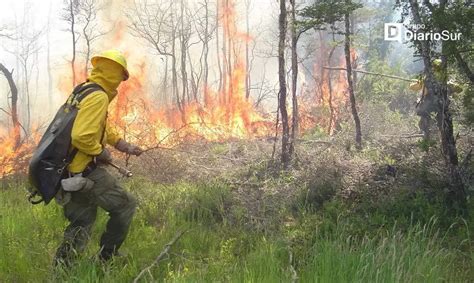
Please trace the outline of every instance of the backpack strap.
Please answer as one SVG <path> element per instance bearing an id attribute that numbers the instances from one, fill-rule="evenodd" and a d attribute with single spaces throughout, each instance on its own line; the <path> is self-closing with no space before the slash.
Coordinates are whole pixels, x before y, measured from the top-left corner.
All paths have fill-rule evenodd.
<path id="1" fill-rule="evenodd" d="M 72 98 L 71 103 L 75 102 L 73 101 L 75 100 L 79 103 L 88 95 L 96 91 L 105 91 L 100 85 L 96 83 L 93 83 L 85 84 L 90 81 L 86 81 L 86 82 L 80 84 L 75 87 L 72 93 Z"/>
<path id="2" fill-rule="evenodd" d="M 105 92 L 105 91 L 100 85 L 96 83 L 92 83 L 85 85 L 88 81 L 82 83 L 75 87 L 72 94 L 73 96 L 71 103 L 75 100 L 79 103 L 88 95 L 92 93 L 93 92 L 98 91 L 100 90 Z M 73 147 L 71 151 L 67 156 L 65 160 L 65 166 L 69 165 L 71 163 L 78 151 L 78 149 L 74 147 Z M 104 133 L 103 131 L 102 136 L 101 140 L 102 140 L 105 132 L 105 127 L 104 129 Z"/>
<path id="3" fill-rule="evenodd" d="M 79 84 L 80 85 L 75 86 L 72 92 L 74 94 L 76 94 L 80 92 L 80 90 L 84 85 L 87 81 L 84 82 Z"/>

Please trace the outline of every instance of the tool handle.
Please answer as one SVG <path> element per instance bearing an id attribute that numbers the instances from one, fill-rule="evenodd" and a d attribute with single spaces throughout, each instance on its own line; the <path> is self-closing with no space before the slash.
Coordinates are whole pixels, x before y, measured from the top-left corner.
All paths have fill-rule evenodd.
<path id="1" fill-rule="evenodd" d="M 132 177 L 133 175 L 133 173 L 129 170 L 125 168 L 120 168 L 122 167 L 118 168 L 119 173 L 120 173 L 127 177 Z"/>
<path id="2" fill-rule="evenodd" d="M 121 167 L 111 162 L 109 162 L 109 166 L 110 165 L 118 170 L 119 173 L 127 177 L 132 177 L 133 175 L 133 173 L 129 170 L 126 168 Z"/>

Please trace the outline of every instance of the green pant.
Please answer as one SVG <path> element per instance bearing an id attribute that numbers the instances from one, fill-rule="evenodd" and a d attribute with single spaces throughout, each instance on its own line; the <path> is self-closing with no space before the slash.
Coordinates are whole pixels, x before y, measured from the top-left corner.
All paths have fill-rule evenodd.
<path id="1" fill-rule="evenodd" d="M 64 235 L 64 241 L 58 249 L 56 255 L 56 262 L 61 261 L 69 263 L 76 253 L 82 252 L 85 248 L 90 237 L 92 227 L 95 221 L 97 212 L 97 206 L 108 212 L 110 218 L 107 223 L 105 232 L 101 235 L 100 246 L 102 250 L 117 251 L 125 239 L 127 235 L 137 204 L 134 197 L 119 186 L 118 181 L 103 168 L 98 167 L 86 177 L 94 181 L 94 186 L 88 191 L 80 191 L 71 193 L 71 199 L 64 207 L 64 214 L 70 223 L 66 229 Z"/>

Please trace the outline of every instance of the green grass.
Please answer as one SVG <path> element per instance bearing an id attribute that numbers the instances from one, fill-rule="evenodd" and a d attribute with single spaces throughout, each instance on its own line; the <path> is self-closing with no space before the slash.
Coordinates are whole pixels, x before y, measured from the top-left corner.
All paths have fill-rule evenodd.
<path id="1" fill-rule="evenodd" d="M 431 229 L 429 224 L 425 226 L 414 226 L 405 235 L 395 229 L 385 235 L 378 235 L 374 237 L 365 237 L 361 239 L 337 235 L 346 235 L 342 231 L 335 236 L 317 241 L 312 249 L 312 255 L 307 266 L 302 271 L 302 281 L 307 282 L 456 282 L 461 281 L 462 275 L 451 271 L 456 270 L 456 257 L 454 253 L 439 246 L 440 239 Z M 330 272 L 335 269 L 338 272 Z"/>
<path id="2" fill-rule="evenodd" d="M 415 205 L 426 206 L 425 211 L 435 216 L 422 223 L 414 220 L 397 224 L 395 214 L 401 214 L 394 202 L 391 210 L 383 205 L 368 207 L 352 215 L 340 201 L 334 200 L 318 206 L 318 210 L 302 208 L 296 213 L 290 209 L 282 208 L 294 220 L 278 229 L 257 231 L 232 213 L 244 210 L 232 197 L 232 191 L 226 186 L 213 181 L 206 184 L 195 184 L 183 183 L 165 186 L 153 184 L 142 179 L 135 179 L 125 186 L 139 198 L 140 204 L 129 235 L 122 249 L 128 256 L 104 266 L 95 260 L 98 239 L 107 219 L 106 213 L 101 213 L 95 226 L 92 239 L 86 252 L 70 270 L 54 270 L 51 265 L 54 253 L 61 240 L 63 230 L 67 224 L 62 215 L 61 208 L 55 204 L 31 206 L 26 200 L 23 184 L 14 184 L 0 190 L 0 282 L 130 282 L 144 268 L 149 265 L 178 231 L 188 230 L 173 247 L 169 256 L 142 278 L 142 282 L 170 281 L 180 282 L 290 282 L 297 275 L 300 282 L 469 282 L 473 277 L 474 257 L 470 235 L 469 223 L 460 220 L 449 227 L 440 224 L 436 217 L 436 208 L 431 210 L 428 202 L 416 199 Z"/>

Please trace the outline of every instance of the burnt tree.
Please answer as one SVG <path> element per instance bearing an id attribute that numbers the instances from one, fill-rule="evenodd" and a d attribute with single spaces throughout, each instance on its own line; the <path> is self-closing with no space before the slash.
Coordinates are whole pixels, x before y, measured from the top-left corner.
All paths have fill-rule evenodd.
<path id="1" fill-rule="evenodd" d="M 18 117 L 18 90 L 15 83 L 13 79 L 13 70 L 9 71 L 1 62 L 0 65 L 0 70 L 3 74 L 7 80 L 10 88 L 11 97 L 11 109 L 10 113 L 4 110 L 12 119 L 13 131 L 14 149 L 18 148 L 21 142 L 20 127 L 20 123 Z"/>
<path id="2" fill-rule="evenodd" d="M 75 67 L 76 55 L 77 44 L 79 37 L 76 30 L 77 20 L 77 16 L 79 9 L 79 1 L 75 0 L 67 0 L 65 3 L 63 19 L 69 26 L 67 31 L 71 32 L 72 40 L 72 56 L 70 61 L 72 74 L 72 80 L 73 88 L 76 84 L 76 71 Z"/>
<path id="3" fill-rule="evenodd" d="M 92 49 L 92 45 L 94 41 L 110 32 L 100 29 L 98 20 L 97 19 L 97 13 L 104 8 L 98 5 L 96 0 L 82 0 L 79 5 L 78 10 L 78 18 L 81 18 L 82 26 L 81 33 L 84 39 L 85 47 L 84 55 L 85 57 L 84 76 L 86 76 L 89 70 L 89 66 Z"/>
<path id="4" fill-rule="evenodd" d="M 357 149 L 361 149 L 361 145 L 362 139 L 360 119 L 358 114 L 357 107 L 354 90 L 353 75 L 352 69 L 351 54 L 351 32 L 350 15 L 350 11 L 351 10 L 347 9 L 344 14 L 345 30 L 345 39 L 344 46 L 345 58 L 348 87 L 349 97 L 350 95 L 351 110 L 355 125 L 355 133 L 356 131 L 355 140 Z M 348 6 L 352 5 L 350 0 L 346 0 L 345 2 Z"/>
<path id="5" fill-rule="evenodd" d="M 325 1 L 317 1 L 313 4 L 303 9 L 300 13 L 304 20 L 301 21 L 302 26 L 306 28 L 325 29 L 329 26 L 333 32 L 337 30 L 336 23 L 340 22 L 344 22 L 344 30 L 340 32 L 344 35 L 344 46 L 346 70 L 348 85 L 348 91 L 350 99 L 352 114 L 355 124 L 356 136 L 355 134 L 356 147 L 360 150 L 362 137 L 360 119 L 358 114 L 354 90 L 354 84 L 351 57 L 351 13 L 362 6 L 349 0 L 335 0 L 328 3 Z M 335 109 L 331 103 L 333 99 L 332 94 L 332 85 L 330 85 L 330 99 L 331 115 L 330 128 L 335 121 L 334 117 L 335 113 Z M 324 77 L 324 73 L 323 66 L 321 66 L 321 77 Z M 334 51 L 333 50 L 329 55 L 328 64 Z M 330 74 L 328 74 L 329 80 L 331 79 Z M 320 35 L 321 41 L 324 38 Z M 320 85 L 322 85 L 322 80 Z"/>
<path id="6" fill-rule="evenodd" d="M 219 72 L 218 79 L 218 92 L 221 93 L 223 89 L 223 76 L 224 76 L 221 64 L 220 51 L 219 28 L 220 14 L 219 1 L 216 1 L 216 19 L 215 23 L 216 29 L 215 28 L 216 46 L 216 59 L 218 67 Z"/>
<path id="7" fill-rule="evenodd" d="M 337 112 L 336 106 L 334 102 L 334 97 L 332 81 L 332 72 L 323 69 L 323 72 L 325 72 L 327 79 L 328 91 L 329 97 L 330 119 L 328 127 L 328 133 L 329 135 L 333 135 L 335 128 L 336 128 Z M 332 65 L 332 58 L 335 51 L 338 46 L 338 44 L 335 39 L 334 32 L 333 30 L 332 37 L 332 41 L 333 45 L 330 50 L 328 56 L 327 61 L 327 65 L 330 66 Z"/>
<path id="8" fill-rule="evenodd" d="M 292 106 L 292 122 L 290 142 L 289 151 L 290 156 L 292 156 L 295 150 L 296 137 L 298 130 L 298 108 L 297 91 L 298 69 L 298 59 L 297 48 L 298 38 L 301 33 L 297 33 L 296 12 L 296 5 L 295 0 L 290 0 L 291 6 L 292 6 L 291 13 L 291 27 L 290 31 L 291 35 L 291 77 L 292 81 L 291 84 Z"/>
<path id="9" fill-rule="evenodd" d="M 250 95 L 251 77 L 250 79 L 250 67 L 249 46 L 249 41 L 247 38 L 245 41 L 245 66 L 246 70 L 245 75 L 245 96 L 247 100 L 249 99 Z M 250 0 L 246 0 L 245 3 L 246 15 L 245 13 L 246 25 L 246 34 L 249 35 L 250 33 L 249 21 L 250 7 L 251 2 Z"/>
<path id="10" fill-rule="evenodd" d="M 279 101 L 279 110 L 281 118 L 282 126 L 282 137 L 281 160 L 284 169 L 288 168 L 291 159 L 290 150 L 290 135 L 289 128 L 287 107 L 286 102 L 287 98 L 286 79 L 285 54 L 285 47 L 287 27 L 287 19 L 286 0 L 280 0 L 279 28 L 278 62 L 279 70 L 279 93 L 278 97 Z"/>
<path id="11" fill-rule="evenodd" d="M 168 70 L 168 59 L 171 58 L 171 97 L 175 99 L 177 107 L 180 111 L 184 120 L 184 110 L 178 88 L 178 65 L 177 61 L 178 53 L 177 41 L 179 24 L 175 17 L 176 8 L 177 2 L 172 2 L 168 3 L 160 2 L 160 5 L 153 5 L 149 3 L 140 3 L 134 2 L 134 5 L 127 15 L 131 23 L 129 27 L 133 36 L 140 38 L 144 40 L 153 47 L 158 54 L 165 57 L 165 70 Z M 165 72 L 165 78 L 169 75 Z"/>

